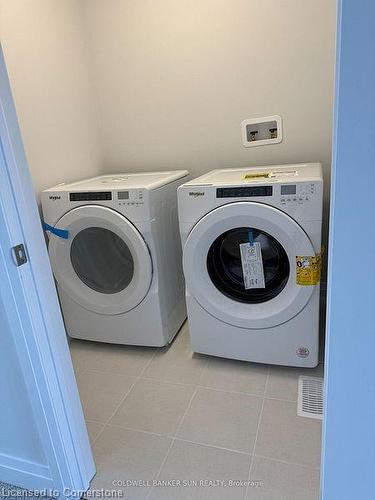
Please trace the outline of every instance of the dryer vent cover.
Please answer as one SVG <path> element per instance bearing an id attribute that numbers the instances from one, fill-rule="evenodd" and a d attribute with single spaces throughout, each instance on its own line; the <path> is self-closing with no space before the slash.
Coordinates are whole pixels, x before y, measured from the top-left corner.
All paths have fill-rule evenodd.
<path id="1" fill-rule="evenodd" d="M 298 382 L 298 404 L 297 415 L 303 417 L 318 419 L 322 420 L 323 414 L 323 378 L 319 377 L 300 376 Z"/>

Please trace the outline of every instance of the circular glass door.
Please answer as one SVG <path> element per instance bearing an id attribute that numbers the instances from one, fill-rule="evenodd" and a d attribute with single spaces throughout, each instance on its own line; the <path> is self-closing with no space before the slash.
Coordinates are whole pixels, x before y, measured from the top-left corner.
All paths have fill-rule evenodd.
<path id="1" fill-rule="evenodd" d="M 283 323 L 294 317 L 305 307 L 313 292 L 313 287 L 296 285 L 296 255 L 315 255 L 313 245 L 302 227 L 288 215 L 274 207 L 256 202 L 232 202 L 214 209 L 199 220 L 191 230 L 186 240 L 183 251 L 183 265 L 188 294 L 204 309 L 213 316 L 228 324 L 248 329 L 266 329 Z M 257 287 L 245 288 L 240 245 L 250 241 L 260 244 L 261 258 L 256 261 L 263 273 L 265 281 Z"/>
<path id="2" fill-rule="evenodd" d="M 224 294 L 231 299 L 246 303 L 258 303 L 265 302 L 274 298 L 283 290 L 289 278 L 290 271 L 289 260 L 283 247 L 274 237 L 261 230 L 248 227 L 239 227 L 227 231 L 217 237 L 210 247 L 207 257 L 207 267 L 210 278 L 216 287 Z M 260 243 L 265 281 L 265 288 L 246 289 L 244 280 L 240 249 L 240 245 L 249 241 L 249 233 L 251 233 L 253 241 Z"/>
<path id="3" fill-rule="evenodd" d="M 86 309 L 102 314 L 118 314 L 126 312 L 137 306 L 145 297 L 151 284 L 152 276 L 152 263 L 150 253 L 142 236 L 135 226 L 121 214 L 109 208 L 95 205 L 88 205 L 73 209 L 62 217 L 55 226 L 68 231 L 68 240 L 51 234 L 49 245 L 49 253 L 54 274 L 59 287 L 72 299 Z"/>
<path id="4" fill-rule="evenodd" d="M 89 227 L 79 232 L 73 239 L 70 249 L 70 256 L 73 267 L 77 275 L 87 286 L 96 291 L 101 293 L 108 294 L 119 293 L 129 285 L 132 280 L 134 272 L 134 261 L 128 245 L 115 233 L 107 229 L 100 227 Z"/>

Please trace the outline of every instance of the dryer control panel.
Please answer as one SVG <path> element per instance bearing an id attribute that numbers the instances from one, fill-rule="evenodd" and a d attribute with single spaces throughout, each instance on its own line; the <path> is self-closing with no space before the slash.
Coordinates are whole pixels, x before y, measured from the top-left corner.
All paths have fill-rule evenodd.
<path id="1" fill-rule="evenodd" d="M 138 190 L 135 189 L 131 190 L 122 190 L 117 192 L 116 195 L 116 199 L 119 205 L 130 206 L 137 207 L 135 206 L 140 206 L 144 205 L 144 203 L 143 190 Z"/>
<path id="2" fill-rule="evenodd" d="M 316 190 L 315 183 L 300 183 L 298 184 L 285 184 L 281 185 L 280 190 L 280 201 L 282 205 L 293 204 L 302 204 L 311 201 L 311 196 L 315 194 Z"/>

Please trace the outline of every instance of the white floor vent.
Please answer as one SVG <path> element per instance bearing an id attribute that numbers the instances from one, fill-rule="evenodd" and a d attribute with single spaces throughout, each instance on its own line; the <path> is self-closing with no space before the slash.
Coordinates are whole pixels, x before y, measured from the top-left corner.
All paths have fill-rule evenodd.
<path id="1" fill-rule="evenodd" d="M 322 420 L 323 414 L 323 378 L 319 377 L 304 376 L 300 376 L 298 382 L 298 404 L 297 415 L 303 417 L 318 419 Z"/>

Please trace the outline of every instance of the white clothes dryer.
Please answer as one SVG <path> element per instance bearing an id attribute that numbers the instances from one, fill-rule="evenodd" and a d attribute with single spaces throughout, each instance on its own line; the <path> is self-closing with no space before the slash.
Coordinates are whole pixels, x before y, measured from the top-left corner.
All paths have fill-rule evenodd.
<path id="1" fill-rule="evenodd" d="M 181 245 L 178 236 L 177 201 L 177 188 L 188 175 L 187 171 L 140 173 L 102 176 L 70 184 L 62 184 L 42 192 L 42 204 L 45 228 L 49 233 L 49 255 L 58 290 L 67 332 L 70 337 L 112 343 L 151 346 L 163 346 L 170 342 L 179 329 L 186 317 Z"/>

